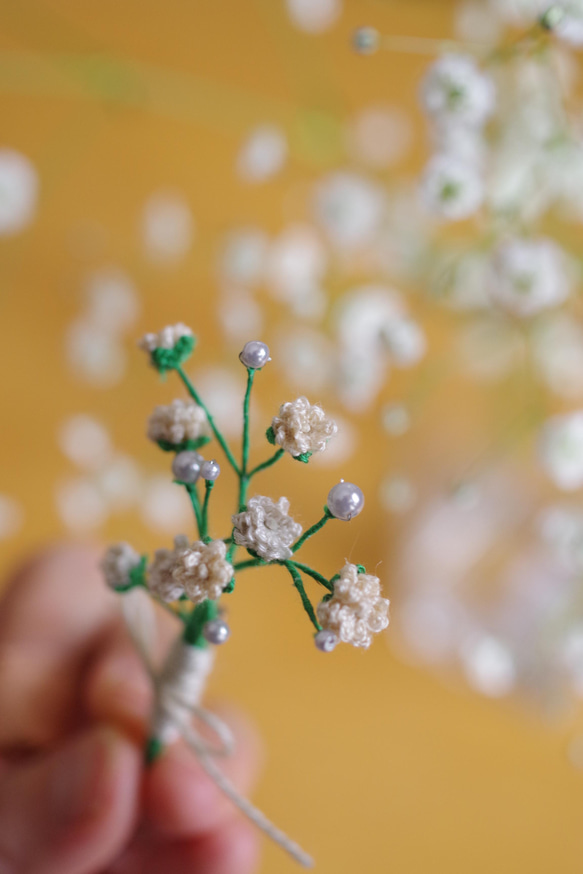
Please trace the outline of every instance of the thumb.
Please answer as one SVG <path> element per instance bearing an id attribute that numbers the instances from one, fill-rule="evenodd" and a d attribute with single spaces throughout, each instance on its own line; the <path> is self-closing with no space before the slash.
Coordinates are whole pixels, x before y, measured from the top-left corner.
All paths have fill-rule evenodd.
<path id="1" fill-rule="evenodd" d="M 115 858 L 129 838 L 136 818 L 140 771 L 140 755 L 137 749 L 119 733 L 109 727 L 95 727 L 70 740 L 57 750 L 25 763 L 8 765 L 0 775 L 0 874 L 85 874 L 99 869 Z"/>

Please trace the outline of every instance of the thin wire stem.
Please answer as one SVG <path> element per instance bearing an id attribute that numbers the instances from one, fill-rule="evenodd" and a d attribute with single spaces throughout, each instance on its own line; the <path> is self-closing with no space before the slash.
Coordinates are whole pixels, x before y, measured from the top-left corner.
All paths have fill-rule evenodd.
<path id="1" fill-rule="evenodd" d="M 195 483 L 187 483 L 185 486 L 191 502 L 195 516 L 199 536 L 202 540 L 203 534 L 203 522 L 198 494 Z"/>
<path id="2" fill-rule="evenodd" d="M 249 472 L 248 477 L 249 481 L 256 474 L 265 469 L 271 466 L 275 463 L 282 457 L 285 452 L 284 448 L 279 448 L 274 454 L 273 456 L 257 466 Z"/>
<path id="3" fill-rule="evenodd" d="M 249 413 L 250 397 L 255 373 L 255 369 L 251 368 L 247 368 L 248 376 L 246 390 L 243 403 L 243 422 L 242 445 L 242 457 L 239 478 L 239 513 L 244 509 L 249 479 L 247 470 L 249 453 Z"/>
<path id="4" fill-rule="evenodd" d="M 249 568 L 261 566 L 267 564 L 261 559 L 252 559 L 240 562 L 239 562 L 234 565 L 234 570 L 237 571 L 243 570 Z"/>
<path id="5" fill-rule="evenodd" d="M 306 541 L 316 533 L 323 528 L 327 521 L 333 517 L 327 507 L 325 507 L 324 516 L 316 523 L 304 533 L 294 545 L 292 548 L 293 553 L 297 552 Z"/>
<path id="6" fill-rule="evenodd" d="M 321 574 L 305 564 L 299 562 L 293 561 L 292 564 L 299 570 L 311 577 L 330 591 L 333 591 L 334 585 Z"/>
<path id="7" fill-rule="evenodd" d="M 228 461 L 238 476 L 242 475 L 241 474 L 239 467 L 226 441 L 217 427 L 211 414 L 182 368 L 179 366 L 175 369 L 191 397 L 204 411 L 212 431 L 216 439 L 226 456 Z"/>
<path id="8" fill-rule="evenodd" d="M 215 484 L 213 480 L 205 480 L 205 494 L 202 508 L 201 519 L 201 538 L 204 540 L 208 535 L 208 508 L 210 496 Z"/>
<path id="9" fill-rule="evenodd" d="M 312 605 L 305 591 L 301 577 L 298 571 L 292 562 L 287 561 L 283 562 L 292 577 L 293 582 L 300 595 L 304 609 L 308 615 L 317 632 L 321 630 L 321 627 L 317 619 Z"/>

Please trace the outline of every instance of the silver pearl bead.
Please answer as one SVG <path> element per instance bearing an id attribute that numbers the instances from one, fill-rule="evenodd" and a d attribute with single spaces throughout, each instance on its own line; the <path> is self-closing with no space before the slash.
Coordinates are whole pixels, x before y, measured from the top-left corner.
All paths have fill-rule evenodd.
<path id="1" fill-rule="evenodd" d="M 270 360 L 270 352 L 269 348 L 265 343 L 258 341 L 248 341 L 245 345 L 239 356 L 240 360 L 247 368 L 256 369 L 261 369 Z"/>
<path id="2" fill-rule="evenodd" d="M 217 479 L 220 474 L 220 467 L 218 463 L 214 460 L 206 461 L 203 462 L 200 468 L 200 477 L 205 480 L 213 481 Z"/>
<path id="3" fill-rule="evenodd" d="M 316 648 L 320 651 L 325 652 L 330 652 L 334 650 L 339 641 L 337 636 L 332 631 L 326 630 L 321 630 L 315 635 L 314 640 Z"/>
<path id="4" fill-rule="evenodd" d="M 215 619 L 206 622 L 203 628 L 203 635 L 206 641 L 215 645 L 220 645 L 225 643 L 230 637 L 230 629 L 227 623 L 221 619 Z"/>
<path id="5" fill-rule="evenodd" d="M 363 493 L 359 487 L 354 484 L 342 480 L 331 489 L 328 495 L 327 506 L 332 516 L 340 520 L 349 521 L 360 513 L 363 509 L 365 500 Z"/>
<path id="6" fill-rule="evenodd" d="M 181 482 L 190 483 L 195 483 L 198 479 L 200 475 L 200 470 L 203 459 L 198 453 L 194 451 L 187 450 L 176 454 L 172 464 L 172 471 L 176 479 Z"/>

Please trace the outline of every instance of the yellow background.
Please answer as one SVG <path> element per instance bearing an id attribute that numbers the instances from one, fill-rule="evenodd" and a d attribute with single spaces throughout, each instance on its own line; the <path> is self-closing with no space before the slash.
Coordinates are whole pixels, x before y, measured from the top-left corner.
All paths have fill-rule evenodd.
<path id="1" fill-rule="evenodd" d="M 143 300 L 143 330 L 184 319 L 200 335 L 199 362 L 227 361 L 213 318 L 217 237 L 232 224 L 256 223 L 276 232 L 284 222 L 305 218 L 305 189 L 320 173 L 343 162 L 342 120 L 366 104 L 391 101 L 413 113 L 419 143 L 423 129 L 415 107 L 418 80 L 427 59 L 386 53 L 363 59 L 348 49 L 351 31 L 363 22 L 386 32 L 443 37 L 451 34 L 451 3 L 348 1 L 335 28 L 315 37 L 292 29 L 280 0 L 99 0 L 1 0 L 0 5 L 0 113 L 3 144 L 28 154 L 39 170 L 41 189 L 39 215 L 30 230 L 0 243 L 0 315 L 2 491 L 21 499 L 27 513 L 25 530 L 3 547 L 3 570 L 24 550 L 63 533 L 54 508 L 54 483 L 71 470 L 53 438 L 64 416 L 84 411 L 106 420 L 118 445 L 154 469 L 165 470 L 165 462 L 143 438 L 143 423 L 153 404 L 173 397 L 172 384 L 161 385 L 136 351 L 123 384 L 108 392 L 86 388 L 67 368 L 63 352 L 63 332 L 79 310 L 79 279 L 95 266 L 118 263 L 135 278 Z M 283 572 L 262 570 L 242 577 L 229 605 L 233 639 L 221 652 L 211 690 L 240 702 L 255 718 L 265 738 L 269 758 L 255 800 L 270 816 L 315 855 L 320 873 L 486 874 L 574 874 L 583 870 L 583 777 L 568 763 L 565 751 L 572 724 L 549 725 L 513 704 L 494 704 L 398 661 L 382 638 L 366 654 L 342 646 L 329 659 L 315 652 L 305 618 Z M 170 272 L 144 263 L 137 234 L 137 216 L 149 193 L 163 186 L 184 191 L 198 220 L 196 242 L 187 258 Z M 388 556 L 387 525 L 371 497 L 365 513 L 348 528 L 330 524 L 305 553 L 324 573 L 335 573 L 346 554 L 372 568 Z M 249 129 L 266 120 L 282 125 L 291 140 L 291 160 L 284 174 L 266 186 L 250 187 L 237 180 L 233 167 L 239 145 Z M 336 471 L 282 464 L 269 478 L 269 494 L 289 494 L 304 525 L 316 519 Z M 381 445 L 366 418 L 362 450 L 350 461 L 350 475 L 374 496 Z M 111 525 L 106 535 L 127 538 L 148 551 L 162 544 L 130 516 Z M 274 370 L 256 380 L 263 410 L 271 410 L 284 399 Z M 214 515 L 227 523 L 233 484 L 225 473 L 218 488 Z M 292 871 L 293 866 L 278 849 L 266 845 L 262 872 Z M 417 167 L 424 147 L 415 143 L 409 167 Z M 379 566 L 389 596 L 392 582 Z"/>

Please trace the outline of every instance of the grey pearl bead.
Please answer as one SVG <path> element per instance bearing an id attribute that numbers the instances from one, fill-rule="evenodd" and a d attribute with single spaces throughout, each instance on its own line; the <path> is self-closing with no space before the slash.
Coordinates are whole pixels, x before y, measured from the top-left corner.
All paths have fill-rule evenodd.
<path id="1" fill-rule="evenodd" d="M 206 622 L 203 628 L 203 635 L 206 641 L 215 645 L 220 645 L 225 643 L 230 637 L 230 629 L 227 623 L 221 619 L 215 619 Z"/>
<path id="2" fill-rule="evenodd" d="M 359 487 L 352 483 L 341 481 L 331 489 L 328 495 L 327 506 L 330 512 L 335 518 L 345 521 L 349 521 L 360 513 L 363 509 L 365 500 L 363 493 Z"/>
<path id="3" fill-rule="evenodd" d="M 352 44 L 355 51 L 360 54 L 371 54 L 378 50 L 379 44 L 379 34 L 377 30 L 371 27 L 360 27 L 353 33 Z"/>
<path id="4" fill-rule="evenodd" d="M 195 451 L 186 450 L 175 455 L 172 465 L 172 471 L 176 479 L 181 482 L 190 483 L 195 483 L 198 479 L 200 475 L 201 464 L 203 460 L 201 456 Z"/>
<path id="5" fill-rule="evenodd" d="M 213 481 L 217 479 L 220 474 L 220 467 L 218 463 L 214 460 L 206 461 L 203 462 L 200 468 L 200 477 L 205 480 Z"/>
<path id="6" fill-rule="evenodd" d="M 320 651 L 325 652 L 330 652 L 334 650 L 339 641 L 336 635 L 332 631 L 326 630 L 321 630 L 315 635 L 314 640 L 316 648 Z"/>
<path id="7" fill-rule="evenodd" d="M 248 341 L 245 345 L 239 356 L 240 360 L 247 368 L 256 369 L 261 369 L 270 359 L 270 352 L 269 348 L 265 343 L 258 341 Z"/>

